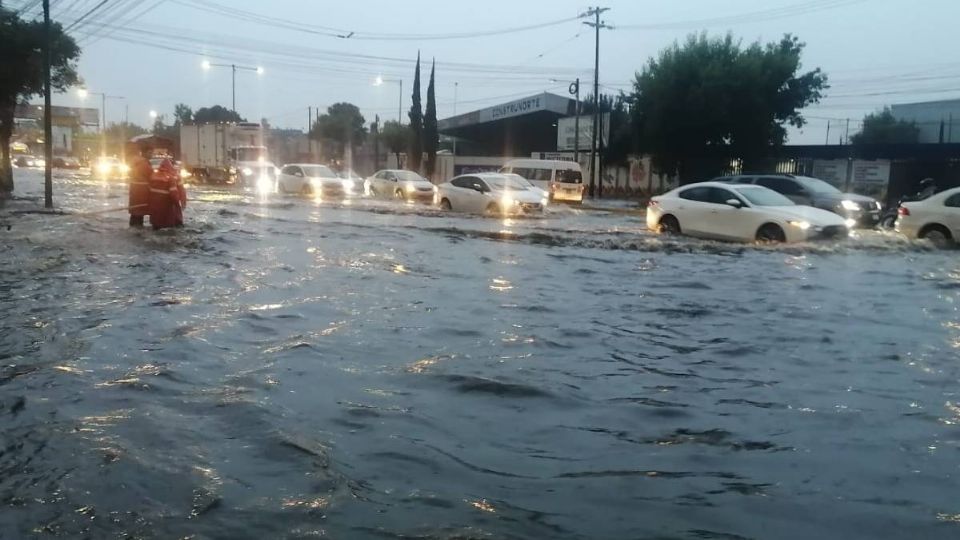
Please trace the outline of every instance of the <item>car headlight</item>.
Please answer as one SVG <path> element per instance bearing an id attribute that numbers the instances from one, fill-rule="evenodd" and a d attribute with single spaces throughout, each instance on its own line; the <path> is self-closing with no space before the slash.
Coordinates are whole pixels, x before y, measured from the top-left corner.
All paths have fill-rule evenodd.
<path id="1" fill-rule="evenodd" d="M 519 202 L 513 198 L 509 196 L 504 196 L 501 200 L 502 206 L 505 208 L 513 206 L 517 204 L 519 204 Z"/>
<path id="2" fill-rule="evenodd" d="M 416 189 L 414 185 L 410 183 L 409 183 L 405 185 L 405 190 L 409 192 L 413 192 Z"/>
<path id="3" fill-rule="evenodd" d="M 350 180 L 342 180 L 342 184 L 344 191 L 348 192 L 352 192 L 354 186 L 352 181 Z"/>
<path id="4" fill-rule="evenodd" d="M 119 167 L 120 172 L 124 174 L 128 173 L 130 169 L 130 167 L 126 164 L 121 164 Z"/>
<path id="5" fill-rule="evenodd" d="M 241 171 L 244 176 L 250 176 L 253 174 L 253 170 L 252 169 L 248 167 L 244 167 Z"/>
<path id="6" fill-rule="evenodd" d="M 97 171 L 102 174 L 106 174 L 109 173 L 110 169 L 111 168 L 109 164 L 105 163 L 101 163 L 97 165 Z"/>
<path id="7" fill-rule="evenodd" d="M 545 207 L 547 206 L 549 201 L 548 200 L 547 198 L 542 198 L 540 201 L 541 206 Z"/>
<path id="8" fill-rule="evenodd" d="M 802 230 L 807 230 L 812 226 L 809 222 L 801 220 L 794 220 L 786 222 L 790 225 L 796 227 Z"/>
<path id="9" fill-rule="evenodd" d="M 263 193 L 267 193 L 272 191 L 273 187 L 273 182 L 271 178 L 267 175 L 263 175 L 258 178 L 256 186 L 258 192 Z"/>
<path id="10" fill-rule="evenodd" d="M 855 227 L 857 223 L 856 220 L 852 219 L 846 219 L 845 221 L 845 225 L 849 228 L 851 229 Z"/>
<path id="11" fill-rule="evenodd" d="M 842 200 L 840 204 L 843 209 L 850 211 L 859 210 L 859 205 L 855 202 L 851 200 Z"/>
<path id="12" fill-rule="evenodd" d="M 439 191 L 439 190 L 438 186 L 434 185 L 432 188 L 434 193 L 438 193 Z"/>
<path id="13" fill-rule="evenodd" d="M 180 177 L 184 179 L 192 176 L 190 172 L 186 169 L 181 167 L 180 172 Z"/>
<path id="14" fill-rule="evenodd" d="M 874 203 L 877 210 L 881 210 L 882 208 L 881 203 L 878 201 L 877 201 Z"/>

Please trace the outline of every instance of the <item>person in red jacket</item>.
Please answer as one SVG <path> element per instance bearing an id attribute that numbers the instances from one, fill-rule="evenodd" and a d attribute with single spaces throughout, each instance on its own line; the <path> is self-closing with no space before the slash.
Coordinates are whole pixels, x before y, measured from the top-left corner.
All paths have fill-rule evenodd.
<path id="1" fill-rule="evenodd" d="M 150 181 L 154 171 L 148 160 L 150 149 L 144 149 L 135 158 L 132 164 L 129 177 L 129 186 L 128 209 L 130 215 L 129 222 L 130 227 L 142 227 L 144 223 L 144 217 L 149 213 L 148 209 L 150 194 Z"/>
<path id="2" fill-rule="evenodd" d="M 150 223 L 155 230 L 163 228 L 183 226 L 183 215 L 182 210 L 186 203 L 185 191 L 180 182 L 180 175 L 169 159 L 164 159 L 154 173 L 150 182 L 150 200 L 149 205 Z"/>

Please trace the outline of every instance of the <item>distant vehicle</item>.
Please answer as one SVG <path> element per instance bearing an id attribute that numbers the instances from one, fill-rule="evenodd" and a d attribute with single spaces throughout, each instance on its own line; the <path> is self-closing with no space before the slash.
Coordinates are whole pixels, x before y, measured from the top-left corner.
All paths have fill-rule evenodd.
<path id="1" fill-rule="evenodd" d="M 130 168 L 118 158 L 111 156 L 100 156 L 95 161 L 92 168 L 93 172 L 98 178 L 108 180 L 116 180 L 125 178 Z"/>
<path id="2" fill-rule="evenodd" d="M 921 201 L 903 202 L 899 208 L 899 216 L 896 222 L 896 230 L 909 238 L 916 238 L 927 239 L 939 246 L 954 244 L 960 239 L 960 188 L 953 188 L 934 195 Z"/>
<path id="3" fill-rule="evenodd" d="M 442 209 L 464 212 L 506 215 L 542 212 L 549 202 L 541 190 L 531 188 L 509 175 L 497 173 L 478 173 L 458 176 L 445 183 L 438 186 L 440 202 Z"/>
<path id="4" fill-rule="evenodd" d="M 794 242 L 825 238 L 842 238 L 848 236 L 850 230 L 843 217 L 822 209 L 797 205 L 783 195 L 764 187 L 716 182 L 704 182 L 684 186 L 652 198 L 647 209 L 647 228 L 653 231 L 723 240 L 771 242 Z"/>
<path id="5" fill-rule="evenodd" d="M 45 167 L 45 162 L 44 158 L 32 155 L 22 154 L 15 157 L 13 161 L 14 165 L 21 168 L 34 167 L 40 168 Z"/>
<path id="6" fill-rule="evenodd" d="M 365 180 L 365 191 L 373 196 L 390 197 L 400 200 L 415 200 L 423 202 L 434 202 L 437 187 L 417 173 L 405 170 L 388 169 L 379 171 Z"/>
<path id="7" fill-rule="evenodd" d="M 324 198 L 342 198 L 349 195 L 353 192 L 353 182 L 339 177 L 333 170 L 324 165 L 304 163 L 288 164 L 281 168 L 278 178 L 278 188 L 281 193 L 296 193 L 318 195 Z"/>
<path id="8" fill-rule="evenodd" d="M 872 227 L 878 224 L 880 217 L 881 204 L 873 198 L 852 193 L 844 193 L 835 187 L 822 180 L 810 177 L 780 174 L 769 174 L 765 175 L 741 175 L 722 177 L 713 180 L 746 184 L 756 184 L 773 190 L 785 196 L 797 204 L 811 206 L 830 211 L 854 221 L 854 225 Z"/>
<path id="9" fill-rule="evenodd" d="M 58 156 L 53 159 L 52 166 L 56 168 L 67 169 L 79 169 L 81 166 L 79 160 L 76 158 L 68 156 Z"/>
<path id="10" fill-rule="evenodd" d="M 269 160 L 267 149 L 263 144 L 264 139 L 262 126 L 257 123 L 191 124 L 182 125 L 180 129 L 180 155 L 185 168 L 199 183 L 236 183 L 245 187 L 267 188 L 275 183 L 277 172 L 275 165 Z"/>
<path id="11" fill-rule="evenodd" d="M 573 161 L 528 159 L 516 159 L 508 162 L 498 172 L 517 174 L 550 194 L 550 200 L 557 201 L 582 202 L 584 191 L 582 171 L 579 163 Z"/>

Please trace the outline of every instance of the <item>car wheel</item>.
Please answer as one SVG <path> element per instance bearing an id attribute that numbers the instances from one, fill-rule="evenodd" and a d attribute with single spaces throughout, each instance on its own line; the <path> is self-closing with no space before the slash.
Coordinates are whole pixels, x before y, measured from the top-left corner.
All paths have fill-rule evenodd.
<path id="1" fill-rule="evenodd" d="M 661 233 L 672 235 L 676 235 L 681 234 L 681 228 L 677 219 L 671 215 L 666 215 L 661 218 L 659 225 L 659 229 Z"/>
<path id="2" fill-rule="evenodd" d="M 774 224 L 764 224 L 758 231 L 756 235 L 756 241 L 763 243 L 781 243 L 786 241 L 785 233 L 782 228 Z"/>
<path id="3" fill-rule="evenodd" d="M 497 204 L 498 203 L 492 202 L 486 207 L 485 211 L 488 215 L 489 214 L 497 215 L 501 213 L 500 208 L 501 207 Z"/>
<path id="4" fill-rule="evenodd" d="M 310 196 L 311 195 L 313 190 L 312 190 L 310 185 L 308 184 L 304 184 L 301 189 L 301 194 L 306 196 Z"/>
<path id="5" fill-rule="evenodd" d="M 880 228 L 885 229 L 892 229 L 895 227 L 897 216 L 895 215 L 889 215 L 884 217 L 883 217 L 879 223 Z"/>
<path id="6" fill-rule="evenodd" d="M 952 243 L 952 236 L 949 230 L 940 225 L 931 225 L 924 228 L 920 233 L 918 237 L 929 241 L 939 248 L 946 247 Z"/>
<path id="7" fill-rule="evenodd" d="M 441 208 L 446 211 L 448 211 L 452 210 L 452 206 L 449 200 L 445 198 L 443 198 L 440 203 Z"/>

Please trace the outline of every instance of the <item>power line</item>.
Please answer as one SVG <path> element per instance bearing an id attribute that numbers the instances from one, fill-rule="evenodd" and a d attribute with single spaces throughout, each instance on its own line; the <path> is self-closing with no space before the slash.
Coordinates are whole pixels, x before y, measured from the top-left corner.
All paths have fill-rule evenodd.
<path id="1" fill-rule="evenodd" d="M 862 2 L 866 0 L 816 0 L 791 5 L 728 16 L 659 23 L 626 24 L 618 25 L 617 29 L 632 30 L 663 30 L 706 27 L 739 23 L 750 23 L 766 21 L 787 17 L 799 16 L 818 11 L 837 8 Z"/>
<path id="2" fill-rule="evenodd" d="M 68 26 L 63 30 L 68 31 L 72 29 L 76 28 L 80 25 L 89 17 L 110 0 L 101 0 L 97 5 L 92 8 L 83 15 Z"/>

